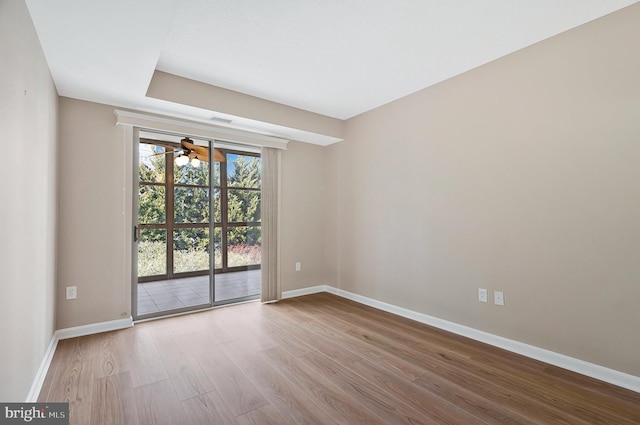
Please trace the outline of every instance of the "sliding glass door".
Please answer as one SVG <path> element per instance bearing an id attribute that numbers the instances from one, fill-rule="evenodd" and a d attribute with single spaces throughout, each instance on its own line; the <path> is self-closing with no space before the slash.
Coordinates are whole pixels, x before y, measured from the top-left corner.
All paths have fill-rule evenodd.
<path id="1" fill-rule="evenodd" d="M 154 317 L 256 298 L 260 296 L 261 230 L 261 160 L 259 152 L 243 151 L 205 141 L 156 135 L 142 132 L 134 154 L 137 177 L 134 189 L 134 265 L 133 313 L 136 320 Z"/>

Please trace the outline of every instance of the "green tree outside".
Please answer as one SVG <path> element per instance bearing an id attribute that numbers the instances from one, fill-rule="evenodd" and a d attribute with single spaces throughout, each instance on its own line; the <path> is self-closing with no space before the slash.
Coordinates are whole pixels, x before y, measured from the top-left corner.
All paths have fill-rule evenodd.
<path id="1" fill-rule="evenodd" d="M 246 190 L 246 188 L 260 189 L 261 179 L 261 158 L 241 155 L 229 155 L 231 163 L 228 167 L 228 222 L 260 222 L 260 190 Z M 176 223 L 208 223 L 210 215 L 209 200 L 209 189 L 194 187 L 188 185 L 208 185 L 208 167 L 204 163 L 196 168 L 189 164 L 179 167 L 174 165 L 174 181 L 175 185 L 174 210 Z M 165 186 L 144 184 L 144 182 L 164 183 L 166 177 L 165 156 L 172 162 L 172 155 L 157 155 L 149 157 L 140 163 L 139 220 L 140 224 L 164 224 L 167 218 L 165 212 Z M 209 228 L 185 228 L 175 230 L 173 235 L 175 272 L 208 269 L 209 243 Z M 229 266 L 260 263 L 260 227 L 253 226 L 229 227 L 228 235 L 229 255 Z M 140 270 L 140 276 L 161 274 L 165 273 L 157 256 L 161 249 L 157 245 L 165 246 L 166 240 L 166 231 L 147 229 L 141 233 L 139 268 L 145 268 L 143 261 L 154 265 L 151 270 Z M 215 253 L 216 267 L 221 267 L 221 231 L 217 227 L 213 240 Z M 221 223 L 220 188 L 214 188 L 214 222 Z M 215 163 L 215 171 L 219 170 L 220 163 Z M 216 184 L 220 175 L 216 172 Z M 154 244 L 146 248 L 144 244 Z"/>

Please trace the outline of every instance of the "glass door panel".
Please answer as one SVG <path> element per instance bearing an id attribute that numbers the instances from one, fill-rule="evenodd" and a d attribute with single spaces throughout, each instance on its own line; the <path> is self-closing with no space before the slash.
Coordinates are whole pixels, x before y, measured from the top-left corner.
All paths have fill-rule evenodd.
<path id="1" fill-rule="evenodd" d="M 258 298 L 260 294 L 261 280 L 260 272 L 261 256 L 261 228 L 260 223 L 261 201 L 261 159 L 258 152 L 244 152 L 218 145 L 217 157 L 222 160 L 214 166 L 219 173 L 214 176 L 214 210 L 215 230 L 214 234 L 216 283 L 214 302 L 219 304 Z"/>
<path id="2" fill-rule="evenodd" d="M 177 138 L 162 141 L 143 137 L 138 144 L 136 168 L 138 176 L 137 201 L 137 217 L 134 216 L 137 260 L 137 284 L 134 293 L 134 319 L 153 317 L 212 306 L 212 284 L 213 276 L 210 265 L 212 256 L 210 238 L 210 209 L 211 200 L 209 196 L 210 166 L 206 156 L 202 159 L 202 152 L 208 152 L 211 143 L 188 140 L 193 149 L 199 151 L 199 155 L 183 151 L 184 143 Z M 187 160 L 178 165 L 175 160 L 180 156 Z"/>

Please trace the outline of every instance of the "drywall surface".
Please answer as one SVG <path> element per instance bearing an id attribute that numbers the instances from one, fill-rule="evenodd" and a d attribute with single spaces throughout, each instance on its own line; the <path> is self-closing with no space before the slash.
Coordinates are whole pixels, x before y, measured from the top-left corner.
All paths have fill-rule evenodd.
<path id="1" fill-rule="evenodd" d="M 282 152 L 281 189 L 281 271 L 283 291 L 330 283 L 336 281 L 331 273 L 334 268 L 325 250 L 327 235 L 332 234 L 333 227 L 327 216 L 329 206 L 327 199 L 332 188 L 327 181 L 330 173 L 326 156 L 326 148 L 315 145 L 297 142 L 289 142 L 287 150 Z M 301 263 L 300 271 L 296 271 L 295 266 L 297 262 Z"/>
<path id="2" fill-rule="evenodd" d="M 344 134 L 344 121 L 330 117 L 296 108 L 215 86 L 159 71 L 155 71 L 147 92 L 147 96 L 167 101 L 238 116 L 254 120 L 342 139 Z"/>
<path id="3" fill-rule="evenodd" d="M 332 202 L 336 202 L 336 242 L 339 288 L 355 293 L 639 376 L 640 272 L 640 198 L 638 194 L 640 146 L 640 58 L 637 47 L 640 37 L 640 5 L 634 5 L 347 121 L 345 142 L 328 147 L 338 182 Z M 479 287 L 505 292 L 505 306 L 477 302 Z"/>
<path id="4" fill-rule="evenodd" d="M 114 107 L 61 97 L 60 102 L 60 122 L 58 284 L 57 328 L 59 329 L 120 319 L 130 317 L 130 277 L 125 268 L 129 260 L 126 251 L 129 240 L 126 225 L 128 199 L 125 189 L 131 194 L 131 185 L 125 182 L 126 158 L 132 155 L 131 149 L 127 149 L 124 127 L 115 125 Z M 66 286 L 77 286 L 77 299 L 65 300 Z"/>
<path id="5" fill-rule="evenodd" d="M 3 134 L 4 165 L 0 168 L 2 206 L 0 210 L 0 267 L 2 271 L 0 282 L 0 338 L 3 342 L 0 347 L 0 401 L 24 402 L 53 335 L 55 299 L 56 181 L 58 96 L 27 8 L 23 1 L 0 1 L 0 117 Z"/>

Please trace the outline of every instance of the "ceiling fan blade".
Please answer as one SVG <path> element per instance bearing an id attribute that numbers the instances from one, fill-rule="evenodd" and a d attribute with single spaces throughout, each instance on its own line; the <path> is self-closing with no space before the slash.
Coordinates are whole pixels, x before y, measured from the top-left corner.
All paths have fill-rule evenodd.
<path id="1" fill-rule="evenodd" d="M 220 151 L 218 149 L 214 148 L 214 162 L 226 162 L 226 158 L 224 154 Z"/>
<path id="2" fill-rule="evenodd" d="M 189 139 L 182 139 L 181 142 L 181 146 L 185 149 L 190 152 L 190 156 L 193 155 L 202 161 L 208 162 L 209 158 L 209 148 L 197 145 L 196 145 Z M 226 158 L 219 150 L 214 148 L 214 162 L 226 162 Z"/>
<path id="3" fill-rule="evenodd" d="M 182 152 L 182 149 L 178 149 L 176 150 L 168 150 L 163 152 L 159 152 L 154 154 L 146 155 L 146 157 L 152 157 L 162 155 L 173 154 L 177 152 Z"/>
<path id="4" fill-rule="evenodd" d="M 182 139 L 181 142 L 181 146 L 186 149 L 187 149 L 192 152 L 194 152 L 202 156 L 208 156 L 208 148 L 206 147 L 196 145 L 189 139 Z"/>
<path id="5" fill-rule="evenodd" d="M 152 157 L 162 155 L 173 154 L 177 153 L 184 154 L 192 158 L 197 158 L 201 161 L 208 162 L 209 158 L 209 151 L 208 147 L 196 145 L 191 139 L 187 138 L 182 139 L 179 146 L 175 143 L 140 138 L 140 142 L 144 143 L 164 147 L 166 151 L 147 155 L 145 157 Z M 213 158 L 214 162 L 226 162 L 226 156 L 218 149 L 214 147 L 213 154 Z"/>

